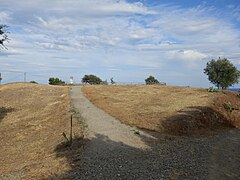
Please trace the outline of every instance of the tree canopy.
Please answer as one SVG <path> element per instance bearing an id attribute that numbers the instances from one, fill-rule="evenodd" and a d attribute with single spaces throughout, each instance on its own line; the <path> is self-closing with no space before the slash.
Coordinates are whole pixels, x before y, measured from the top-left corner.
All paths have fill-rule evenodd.
<path id="1" fill-rule="evenodd" d="M 9 40 L 7 34 L 6 30 L 4 29 L 8 26 L 1 24 L 0 25 L 0 48 L 6 48 L 4 44 L 6 40 L 7 42 Z"/>
<path id="2" fill-rule="evenodd" d="M 224 58 L 223 59 L 219 58 L 220 59 L 216 60 L 213 59 L 207 63 L 205 70 L 204 68 L 204 73 L 209 76 L 208 77 L 209 81 L 219 88 L 224 89 L 225 89 L 239 82 L 240 72 L 228 59 Z"/>
<path id="3" fill-rule="evenodd" d="M 84 77 L 82 79 L 82 83 L 95 84 L 101 84 L 102 82 L 102 80 L 98 77 L 94 75 L 90 74 L 91 75 L 84 75 Z"/>
<path id="4" fill-rule="evenodd" d="M 49 84 L 52 85 L 62 85 L 66 83 L 58 78 L 54 78 L 52 77 L 50 78 L 49 79 Z"/>
<path id="5" fill-rule="evenodd" d="M 146 80 L 145 78 L 145 82 L 147 85 L 154 84 L 159 84 L 159 81 L 153 76 L 149 76 Z"/>

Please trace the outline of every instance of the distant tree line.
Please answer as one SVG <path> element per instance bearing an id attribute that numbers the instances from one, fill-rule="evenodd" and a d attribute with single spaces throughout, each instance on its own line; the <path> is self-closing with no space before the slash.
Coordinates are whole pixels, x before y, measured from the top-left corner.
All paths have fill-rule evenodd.
<path id="1" fill-rule="evenodd" d="M 81 78 L 81 82 L 85 84 L 96 85 L 100 84 L 104 85 L 108 85 L 108 81 L 106 80 L 104 81 L 99 77 L 95 75 L 91 74 L 89 75 L 84 75 L 82 79 Z M 148 85 L 155 84 L 164 84 L 166 83 L 161 83 L 153 76 L 149 76 L 149 77 L 145 79 L 145 83 Z M 49 84 L 52 85 L 62 85 L 66 83 L 62 80 L 58 78 L 51 77 L 50 79 L 49 77 Z M 113 80 L 113 76 L 111 79 L 110 77 L 110 84 L 114 85 L 115 84 L 117 83 Z"/>
<path id="2" fill-rule="evenodd" d="M 84 75 L 84 76 L 81 81 L 83 83 L 90 84 L 94 85 L 92 84 L 99 84 L 108 85 L 108 84 L 107 80 L 103 81 L 102 79 L 95 75 L 91 74 L 89 75 Z M 113 80 L 113 76 L 110 80 L 111 85 L 112 84 L 113 84 L 117 83 Z"/>
<path id="3" fill-rule="evenodd" d="M 219 58 L 218 60 L 213 59 L 207 63 L 206 67 L 203 72 L 207 75 L 210 82 L 217 86 L 218 89 L 225 89 L 237 83 L 239 83 L 240 73 L 240 72 L 228 59 L 224 58 L 223 59 Z M 108 84 L 107 80 L 104 81 L 96 75 L 91 74 L 89 75 L 83 75 L 85 76 L 81 79 L 82 83 L 91 84 L 102 84 L 106 85 Z M 153 76 L 151 75 L 145 79 L 145 81 L 146 85 L 159 84 L 164 84 L 166 83 L 161 83 Z M 60 85 L 65 84 L 65 82 L 58 78 L 54 78 L 52 77 L 50 78 L 49 79 L 49 84 L 54 85 Z M 111 85 L 116 83 L 115 82 L 112 77 L 110 80 Z"/>

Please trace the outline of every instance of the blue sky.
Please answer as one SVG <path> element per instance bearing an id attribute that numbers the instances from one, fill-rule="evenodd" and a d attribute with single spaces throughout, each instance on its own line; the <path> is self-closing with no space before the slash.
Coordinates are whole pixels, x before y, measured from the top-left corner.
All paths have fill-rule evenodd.
<path id="1" fill-rule="evenodd" d="M 25 0 L 0 0 L 0 23 L 9 25 L 10 41 L 7 45 L 8 50 L 0 50 L 0 70 L 4 83 L 23 80 L 23 72 L 27 72 L 27 81 L 33 80 L 43 83 L 47 83 L 49 77 L 59 77 L 67 82 L 72 75 L 78 83 L 85 74 L 94 74 L 109 81 L 112 76 L 116 82 L 143 82 L 149 75 L 153 75 L 160 81 L 172 85 L 200 87 L 207 87 L 211 86 L 203 70 L 207 62 L 213 58 L 226 57 L 240 69 L 240 0 L 210 0 L 206 1 L 194 0 L 143 0 L 139 1 L 135 0 L 80 0 L 50 0 L 37 0 L 33 1 Z"/>

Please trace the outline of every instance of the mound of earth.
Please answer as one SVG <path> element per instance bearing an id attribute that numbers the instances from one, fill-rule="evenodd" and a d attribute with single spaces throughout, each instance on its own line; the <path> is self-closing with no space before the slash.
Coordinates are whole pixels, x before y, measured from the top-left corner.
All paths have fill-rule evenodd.
<path id="1" fill-rule="evenodd" d="M 69 170 L 70 166 L 64 157 L 56 157 L 55 148 L 65 140 L 62 134 L 64 132 L 68 134 L 69 130 L 70 111 L 70 104 L 67 87 L 31 84 L 32 83 L 13 83 L 15 84 L 0 85 L 0 148 L 0 160 L 1 164 L 0 169 L 0 179 L 46 179 L 48 176 Z"/>
<path id="2" fill-rule="evenodd" d="M 215 93 L 209 92 L 205 89 L 201 88 L 181 87 L 154 85 L 149 86 L 143 85 L 120 85 L 110 86 L 99 85 L 95 86 L 84 86 L 83 90 L 86 96 L 91 102 L 111 115 L 117 118 L 124 123 L 144 129 L 179 135 L 208 134 L 215 134 L 230 128 L 240 128 L 240 112 L 237 107 L 240 107 L 240 100 L 237 95 L 238 93 L 227 91 Z"/>

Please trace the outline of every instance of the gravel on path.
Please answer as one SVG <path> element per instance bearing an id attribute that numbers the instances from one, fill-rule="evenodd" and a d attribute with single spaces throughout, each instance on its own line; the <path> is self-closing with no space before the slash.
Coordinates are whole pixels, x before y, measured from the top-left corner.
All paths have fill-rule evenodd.
<path id="1" fill-rule="evenodd" d="M 85 143 L 83 152 L 80 158 L 73 158 L 77 156 L 74 152 L 74 148 L 80 148 L 73 146 L 71 157 L 67 157 L 72 169 L 68 172 L 60 176 L 72 179 L 240 179 L 240 129 L 233 129 L 214 136 L 204 137 L 183 137 L 139 131 L 136 129 L 120 123 L 120 122 L 96 107 L 84 97 L 80 87 L 73 86 L 70 91 L 73 105 L 85 120 L 88 127 L 87 134 L 84 139 Z"/>

